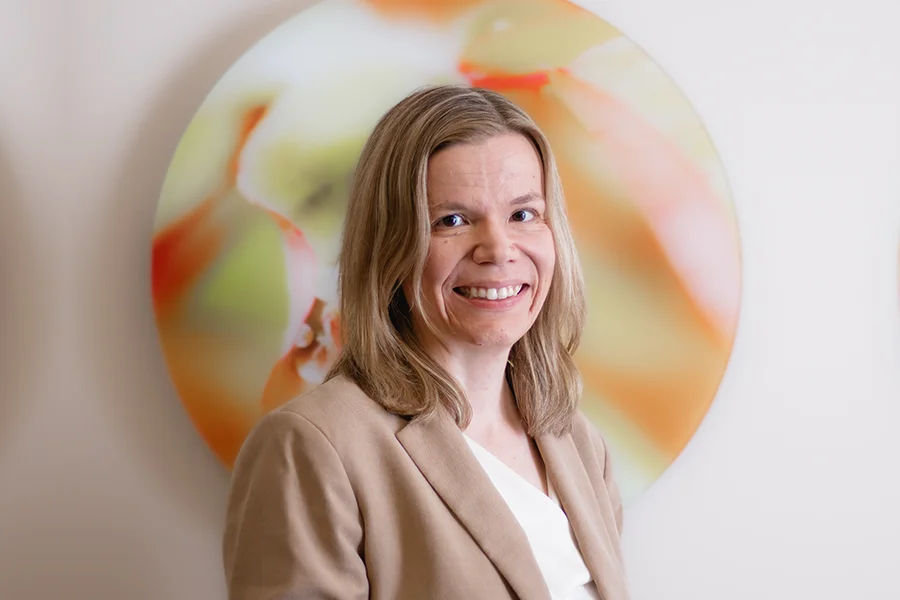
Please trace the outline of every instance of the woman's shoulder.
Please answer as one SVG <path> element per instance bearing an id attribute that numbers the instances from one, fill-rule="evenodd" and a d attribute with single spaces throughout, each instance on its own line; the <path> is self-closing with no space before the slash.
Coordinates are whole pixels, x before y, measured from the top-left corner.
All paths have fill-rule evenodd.
<path id="1" fill-rule="evenodd" d="M 385 433 L 392 437 L 402 426 L 404 419 L 387 411 L 377 402 L 369 396 L 351 379 L 340 375 L 326 381 L 309 391 L 289 401 L 267 414 L 262 420 L 288 423 L 300 421 L 315 428 L 335 445 L 345 441 L 350 443 L 361 438 Z"/>

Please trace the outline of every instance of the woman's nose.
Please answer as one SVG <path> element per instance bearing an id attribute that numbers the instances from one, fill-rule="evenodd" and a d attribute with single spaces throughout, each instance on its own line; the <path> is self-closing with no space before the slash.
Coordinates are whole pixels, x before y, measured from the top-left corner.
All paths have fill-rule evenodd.
<path id="1" fill-rule="evenodd" d="M 513 260 L 518 252 L 505 223 L 496 223 L 492 221 L 487 221 L 480 224 L 473 256 L 474 261 L 478 263 L 485 263 L 504 264 Z"/>

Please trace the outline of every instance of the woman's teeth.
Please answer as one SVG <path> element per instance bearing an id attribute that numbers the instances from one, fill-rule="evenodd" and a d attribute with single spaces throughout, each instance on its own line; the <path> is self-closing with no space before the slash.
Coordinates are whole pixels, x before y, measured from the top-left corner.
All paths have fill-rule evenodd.
<path id="1" fill-rule="evenodd" d="M 523 287 L 523 283 L 518 285 L 499 288 L 487 288 L 465 287 L 459 288 L 463 295 L 470 298 L 477 298 L 491 300 L 502 300 L 517 295 Z"/>

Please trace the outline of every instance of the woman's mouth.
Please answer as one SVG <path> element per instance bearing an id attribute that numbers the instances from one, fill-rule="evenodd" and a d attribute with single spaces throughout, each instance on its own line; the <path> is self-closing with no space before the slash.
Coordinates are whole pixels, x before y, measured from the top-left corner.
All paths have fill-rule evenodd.
<path id="1" fill-rule="evenodd" d="M 455 292 L 465 297 L 473 299 L 498 300 L 502 300 L 519 295 L 522 291 L 529 286 L 526 284 L 518 284 L 513 286 L 499 287 L 469 287 L 467 286 L 454 288 Z"/>

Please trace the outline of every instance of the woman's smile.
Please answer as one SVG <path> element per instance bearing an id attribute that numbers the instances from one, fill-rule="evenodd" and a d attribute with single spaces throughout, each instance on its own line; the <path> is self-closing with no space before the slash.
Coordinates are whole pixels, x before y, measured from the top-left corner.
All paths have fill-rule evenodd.
<path id="1" fill-rule="evenodd" d="M 517 297 L 523 289 L 527 290 L 527 284 L 514 284 L 506 286 L 462 286 L 454 288 L 454 292 L 463 296 L 469 299 L 484 299 L 490 301 L 497 301 Z"/>

